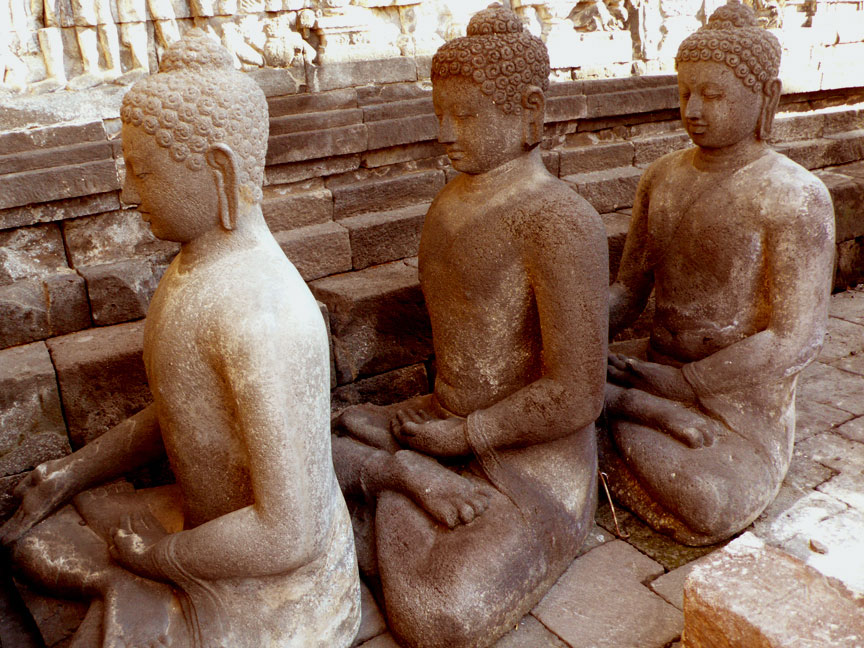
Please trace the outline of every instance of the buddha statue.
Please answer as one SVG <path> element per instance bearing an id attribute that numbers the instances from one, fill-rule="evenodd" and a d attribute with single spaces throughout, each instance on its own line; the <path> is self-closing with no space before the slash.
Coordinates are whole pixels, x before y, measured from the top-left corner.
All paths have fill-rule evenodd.
<path id="1" fill-rule="evenodd" d="M 350 646 L 359 626 L 359 584 L 350 518 L 333 469 L 330 444 L 328 339 L 316 300 L 267 229 L 261 210 L 261 188 L 268 134 L 268 109 L 263 93 L 251 79 L 232 69 L 230 54 L 197 29 L 167 48 L 158 73 L 138 81 L 122 100 L 122 142 L 127 171 L 122 200 L 135 205 L 158 238 L 182 243 L 179 252 L 158 286 L 146 319 L 143 355 L 154 403 L 69 456 L 40 465 L 19 485 L 20 508 L 0 531 L 22 579 L 56 595 L 93 600 L 71 646 L 211 648 L 329 648 Z M 116 478 L 166 452 L 177 481 L 174 485 L 138 490 Z"/>
<path id="2" fill-rule="evenodd" d="M 820 179 L 765 144 L 782 89 L 778 74 L 781 49 L 776 37 L 760 28 L 751 8 L 732 0 L 714 12 L 707 24 L 682 42 L 676 57 L 682 121 L 695 147 L 671 153 L 651 164 L 640 180 L 619 272 L 610 290 L 610 329 L 613 334 L 630 324 L 643 310 L 653 287 L 657 304 L 648 339 L 613 345 L 610 352 L 606 401 L 608 432 L 600 437 L 601 468 L 606 471 L 615 497 L 652 527 L 687 545 L 706 545 L 726 539 L 749 525 L 775 496 L 788 469 L 794 444 L 796 380 L 799 373 L 818 355 L 826 328 L 834 249 L 834 221 L 831 197 Z"/>
<path id="3" fill-rule="evenodd" d="M 437 370 L 433 393 L 389 406 L 360 405 L 345 410 L 337 420 L 333 447 L 337 475 L 352 511 L 360 569 L 383 608 L 391 631 L 402 647 L 488 647 L 529 611 L 572 561 L 592 524 L 596 506 L 596 435 L 593 423 L 602 410 L 607 342 L 607 248 L 605 231 L 596 211 L 573 190 L 546 170 L 539 149 L 550 65 L 544 44 L 526 32 L 514 13 L 495 5 L 472 16 L 466 35 L 440 46 L 432 62 L 433 104 L 439 123 L 439 139 L 458 174 L 437 195 L 426 216 L 419 249 L 419 277 L 430 316 Z"/>

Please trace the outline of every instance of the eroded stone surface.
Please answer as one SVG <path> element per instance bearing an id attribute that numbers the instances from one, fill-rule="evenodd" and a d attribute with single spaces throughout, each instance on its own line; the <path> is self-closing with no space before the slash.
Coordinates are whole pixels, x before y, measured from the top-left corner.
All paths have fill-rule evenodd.
<path id="1" fill-rule="evenodd" d="M 786 554 L 767 546 L 751 535 L 745 535 L 695 568 L 688 577 L 685 587 L 684 610 L 685 619 L 684 642 L 688 648 L 749 648 L 753 646 L 769 646 L 773 648 L 792 648 L 807 645 L 815 648 L 864 645 L 864 599 L 856 598 L 838 582 L 830 579 Z"/>

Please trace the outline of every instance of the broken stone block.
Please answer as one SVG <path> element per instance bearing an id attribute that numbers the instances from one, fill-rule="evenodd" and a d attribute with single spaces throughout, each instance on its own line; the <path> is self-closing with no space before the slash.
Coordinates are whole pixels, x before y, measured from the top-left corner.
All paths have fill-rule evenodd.
<path id="1" fill-rule="evenodd" d="M 650 88 L 640 88 L 615 92 L 606 92 L 588 95 L 586 99 L 587 117 L 610 116 L 629 114 L 636 114 L 667 109 L 677 109 L 679 102 L 677 85 L 668 85 Z"/>
<path id="2" fill-rule="evenodd" d="M 334 217 L 338 219 L 362 213 L 392 209 L 422 202 L 430 202 L 445 184 L 444 172 L 438 170 L 429 170 L 419 172 L 371 179 L 349 184 L 331 185 L 334 201 Z"/>
<path id="3" fill-rule="evenodd" d="M 179 243 L 157 240 L 136 210 L 119 210 L 64 222 L 63 231 L 73 268 L 114 262 L 133 258 L 150 258 L 159 263 L 167 264 L 179 249 Z"/>
<path id="4" fill-rule="evenodd" d="M 358 377 L 372 375 L 424 361 L 432 352 L 430 326 L 416 268 L 402 261 L 397 261 L 356 272 L 328 277 L 314 282 L 309 286 L 316 298 L 326 304 L 329 312 L 338 384 L 344 384 L 355 381 Z"/>
<path id="5" fill-rule="evenodd" d="M 59 226 L 54 223 L 32 227 L 26 227 L 4 231 L 0 231 L 0 285 L 6 285 L 21 279 L 40 278 L 68 269 L 64 248 Z"/>
<path id="6" fill-rule="evenodd" d="M 369 402 L 380 405 L 386 405 L 406 400 L 415 396 L 429 393 L 430 386 L 425 365 L 421 364 L 416 364 L 408 367 L 404 367 L 371 377 L 357 380 L 337 388 L 331 394 L 331 410 L 335 412 L 352 405 Z"/>
<path id="7" fill-rule="evenodd" d="M 354 108 L 358 107 L 358 90 L 354 88 L 345 88 L 326 92 L 304 93 L 268 98 L 269 115 L 271 119 L 287 115 L 292 115 L 300 113 L 321 112 Z"/>
<path id="8" fill-rule="evenodd" d="M 54 369 L 45 342 L 37 342 L 0 351 L 0 419 L 4 423 L 0 427 L 0 477 L 6 477 L 29 470 L 43 462 L 69 453 L 70 449 L 63 417 Z"/>
<path id="9" fill-rule="evenodd" d="M 643 583 L 664 573 L 661 566 L 623 541 L 617 540 L 602 545 L 577 558 L 532 612 L 543 624 L 571 646 L 592 646 L 598 648 L 619 648 L 626 646 L 645 648 L 662 648 L 680 636 L 682 620 L 680 611 L 649 590 Z"/>
<path id="10" fill-rule="evenodd" d="M 829 578 L 780 550 L 766 545 L 748 532 L 695 567 L 685 581 L 684 594 L 684 628 L 683 643 L 686 648 L 752 648 L 756 646 L 768 648 L 830 648 L 864 645 L 864 598 L 854 595 L 837 580 Z"/>
<path id="11" fill-rule="evenodd" d="M 134 322 L 92 329 L 52 339 L 47 342 L 56 371 L 71 444 L 75 450 L 92 440 L 152 402 L 144 369 L 142 355 L 144 320 Z"/>
<path id="12" fill-rule="evenodd" d="M 80 268 L 79 271 L 86 281 L 94 325 L 103 326 L 139 319 L 145 316 L 151 298 L 166 267 L 163 265 L 155 266 L 146 259 L 128 259 L 128 260 Z"/>
<path id="13" fill-rule="evenodd" d="M 396 57 L 386 59 L 331 62 L 317 66 L 311 66 L 307 77 L 310 91 L 319 92 L 339 88 L 370 84 L 389 84 L 417 80 L 417 66 L 413 59 L 405 57 Z"/>
<path id="14" fill-rule="evenodd" d="M 317 112 L 308 112 L 271 117 L 269 133 L 271 137 L 291 133 L 305 132 L 310 135 L 318 131 L 363 123 L 363 111 L 358 108 L 327 110 Z"/>
<path id="15" fill-rule="evenodd" d="M 4 314 L 0 320 L 0 349 L 86 328 L 91 325 L 90 315 L 83 278 L 71 271 L 56 274 L 40 279 L 26 279 L 4 286 L 0 286 L 0 311 Z"/>
<path id="16" fill-rule="evenodd" d="M 495 643 L 491 648 L 524 648 L 528 647 L 535 648 L 569 648 L 564 642 L 541 624 L 537 619 L 530 615 L 526 615 L 519 621 L 518 625 Z"/>
<path id="17" fill-rule="evenodd" d="M 324 177 L 356 170 L 360 167 L 361 157 L 357 154 L 344 155 L 270 166 L 265 167 L 265 185 L 288 184 L 318 177 Z"/>
<path id="18" fill-rule="evenodd" d="M 421 231 L 429 205 L 425 203 L 390 211 L 368 213 L 339 220 L 339 224 L 347 228 L 350 238 L 352 260 L 353 268 L 357 270 L 383 263 L 417 255 Z"/>
<path id="19" fill-rule="evenodd" d="M 349 236 L 347 230 L 339 224 L 330 222 L 276 233 L 275 237 L 280 246 L 305 280 L 309 281 L 351 269 L 351 256 Z"/>

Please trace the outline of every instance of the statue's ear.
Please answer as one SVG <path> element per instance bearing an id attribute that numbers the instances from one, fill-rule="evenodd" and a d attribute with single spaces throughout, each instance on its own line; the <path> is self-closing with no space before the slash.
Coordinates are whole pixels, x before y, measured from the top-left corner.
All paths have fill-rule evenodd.
<path id="1" fill-rule="evenodd" d="M 543 136 L 543 132 L 545 109 L 545 96 L 543 92 L 539 87 L 532 85 L 527 85 L 522 95 L 523 123 L 523 143 L 526 148 L 530 148 L 540 142 Z"/>
<path id="2" fill-rule="evenodd" d="M 774 116 L 778 107 L 780 98 L 782 91 L 782 84 L 780 79 L 776 78 L 767 82 L 763 94 L 763 104 L 759 119 L 758 126 L 757 135 L 760 140 L 765 140 L 769 137 L 773 124 Z"/>
<path id="3" fill-rule="evenodd" d="M 213 146 L 206 152 L 205 158 L 213 173 L 219 196 L 219 213 L 221 224 L 226 231 L 235 229 L 239 202 L 238 162 L 235 154 L 229 146 L 220 143 Z"/>

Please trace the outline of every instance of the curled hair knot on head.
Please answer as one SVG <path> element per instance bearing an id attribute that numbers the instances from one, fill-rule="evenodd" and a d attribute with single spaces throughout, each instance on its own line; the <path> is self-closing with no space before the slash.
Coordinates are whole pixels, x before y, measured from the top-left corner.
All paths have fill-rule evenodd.
<path id="1" fill-rule="evenodd" d="M 461 76 L 479 85 L 480 89 L 506 114 L 517 114 L 521 112 L 522 96 L 527 86 L 532 85 L 544 91 L 548 90 L 550 70 L 548 52 L 542 41 L 524 30 L 522 22 L 513 12 L 498 5 L 492 5 L 472 16 L 467 29 L 467 36 L 454 39 L 440 47 L 433 58 L 432 67 L 432 80 Z"/>
<path id="2" fill-rule="evenodd" d="M 261 201 L 265 158 L 267 146 L 267 131 L 257 126 L 268 123 L 268 107 L 263 93 L 257 84 L 247 76 L 233 68 L 233 60 L 227 50 L 199 29 L 192 29 L 167 49 L 160 65 L 159 72 L 135 83 L 122 99 L 121 122 L 140 128 L 153 137 L 160 147 L 168 149 L 173 160 L 194 171 L 205 167 L 205 151 L 218 144 L 225 144 L 235 153 L 238 163 L 238 179 L 242 193 L 251 202 Z"/>
<path id="3" fill-rule="evenodd" d="M 727 65 L 742 82 L 754 92 L 764 92 L 768 81 L 778 77 L 781 54 L 781 44 L 774 35 L 759 26 L 756 15 L 751 8 L 735 0 L 731 0 L 728 4 L 719 7 L 711 16 L 707 24 L 689 36 L 681 43 L 676 56 L 676 64 L 691 61 L 713 61 Z"/>

